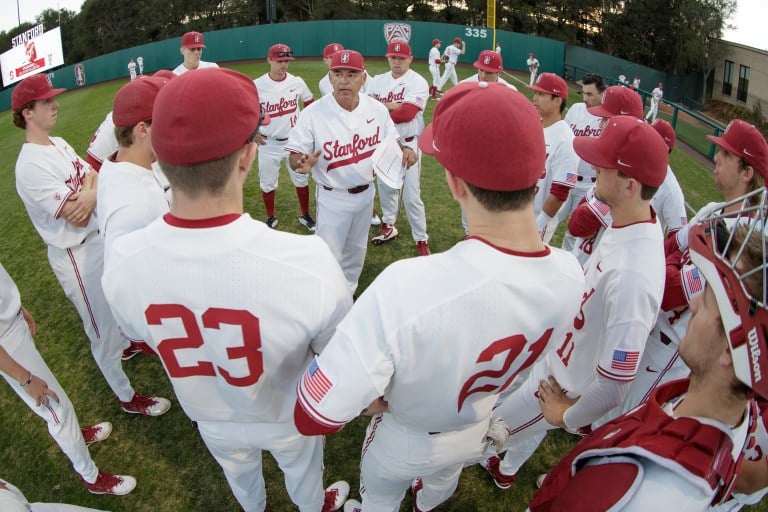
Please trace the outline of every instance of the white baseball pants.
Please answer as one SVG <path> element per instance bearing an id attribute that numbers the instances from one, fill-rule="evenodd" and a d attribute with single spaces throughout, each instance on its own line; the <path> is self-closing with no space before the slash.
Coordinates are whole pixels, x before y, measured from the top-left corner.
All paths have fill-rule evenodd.
<path id="1" fill-rule="evenodd" d="M 75 471 L 89 482 L 94 482 L 98 476 L 98 469 L 91 457 L 82 435 L 73 405 L 65 392 L 37 350 L 28 326 L 20 312 L 12 326 L 0 340 L 0 344 L 10 357 L 34 375 L 45 381 L 50 389 L 59 397 L 59 403 L 50 397 L 48 405 L 37 406 L 35 400 L 28 394 L 15 378 L 3 372 L 0 373 L 14 391 L 27 405 L 31 410 L 45 421 L 51 436 L 71 462 Z"/>
<path id="2" fill-rule="evenodd" d="M 658 113 L 658 109 L 659 103 L 652 100 L 651 101 L 649 110 L 645 117 L 646 121 L 650 119 L 651 123 L 655 121 L 657 117 Z"/>
<path id="3" fill-rule="evenodd" d="M 429 68 L 430 73 L 432 77 L 432 85 L 437 87 L 439 85 L 440 81 L 440 70 L 439 65 L 432 63 L 430 63 Z"/>
<path id="4" fill-rule="evenodd" d="M 304 174 L 295 172 L 287 163 L 288 154 L 284 149 L 285 145 L 285 141 L 280 142 L 268 139 L 266 144 L 258 147 L 258 171 L 260 187 L 263 192 L 271 192 L 277 188 L 281 163 L 286 160 L 286 165 L 291 180 L 295 187 L 304 187 L 308 186 L 309 173 Z"/>
<path id="5" fill-rule="evenodd" d="M 367 189 L 357 194 L 351 194 L 345 189 L 326 190 L 323 185 L 318 184 L 316 188 L 316 203 L 317 207 L 316 234 L 326 242 L 339 263 L 352 292 L 356 290 L 364 262 L 367 249 L 375 189 L 371 182 Z"/>
<path id="6" fill-rule="evenodd" d="M 534 83 L 538 74 L 537 71 L 531 71 L 530 74 L 530 79 L 529 86 L 532 86 Z"/>
<path id="7" fill-rule="evenodd" d="M 401 192 L 404 207 L 410 224 L 414 241 L 427 241 L 425 208 L 420 193 L 420 174 L 421 152 L 418 151 L 418 162 L 405 171 L 403 187 L 399 190 L 390 187 L 377 178 L 379 194 L 379 201 L 383 212 L 382 221 L 387 224 L 394 225 L 399 215 Z"/>
<path id="8" fill-rule="evenodd" d="M 105 512 L 95 509 L 60 503 L 34 503 L 30 504 L 22 492 L 18 488 L 5 481 L 6 489 L 0 489 L 0 509 L 4 512 L 27 512 L 31 510 L 33 512 Z"/>
<path id="9" fill-rule="evenodd" d="M 438 85 L 438 90 L 442 90 L 443 86 L 450 80 L 455 87 L 458 82 L 457 75 L 455 69 L 455 63 L 451 63 L 450 61 L 445 64 L 445 68 L 442 76 Z"/>
<path id="10" fill-rule="evenodd" d="M 323 467 L 323 436 L 303 436 L 297 431 L 293 422 L 268 424 L 198 421 L 198 428 L 202 438 L 211 453 L 222 468 L 233 493 L 245 512 L 263 512 L 266 506 L 266 492 L 262 469 L 262 449 L 270 452 L 283 472 L 287 491 L 293 503 L 298 506 L 301 512 L 321 512 L 324 501 L 324 490 L 322 485 Z"/>
<path id="11" fill-rule="evenodd" d="M 418 508 L 425 511 L 431 510 L 450 498 L 457 487 L 460 475 L 465 463 L 479 460 L 482 454 L 485 436 L 490 418 L 482 422 L 460 431 L 431 434 L 400 424 L 389 412 L 373 417 L 367 429 L 366 436 L 363 446 L 361 462 L 360 491 L 363 512 L 396 512 L 400 510 L 400 503 L 416 477 L 422 478 L 423 488 L 419 493 Z"/>
<path id="12" fill-rule="evenodd" d="M 101 279 L 103 272 L 104 240 L 99 234 L 93 232 L 81 245 L 64 250 L 48 246 L 48 257 L 51 267 L 67 297 L 73 304 L 81 317 L 86 334 L 89 338 L 94 359 L 110 387 L 120 401 L 130 401 L 135 393 L 122 367 L 123 339 L 102 290 Z"/>

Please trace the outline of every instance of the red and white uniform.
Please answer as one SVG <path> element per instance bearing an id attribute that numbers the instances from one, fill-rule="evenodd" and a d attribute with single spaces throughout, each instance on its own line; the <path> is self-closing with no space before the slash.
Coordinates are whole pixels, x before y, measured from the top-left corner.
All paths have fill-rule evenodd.
<path id="1" fill-rule="evenodd" d="M 127 402 L 133 398 L 134 391 L 122 367 L 121 360 L 123 339 L 104 297 L 101 285 L 103 269 L 104 246 L 103 239 L 99 234 L 97 216 L 92 214 L 86 227 L 77 227 L 60 217 L 61 211 L 71 194 L 79 190 L 87 173 L 91 172 L 90 166 L 75 153 L 74 149 L 61 138 L 50 137 L 51 145 L 25 143 L 19 154 L 15 169 L 17 191 L 25 205 L 31 221 L 47 246 L 49 263 L 64 291 L 79 313 L 95 360 L 110 387 L 120 401 Z"/>
<path id="2" fill-rule="evenodd" d="M 540 65 L 539 61 L 534 57 L 529 57 L 526 61 L 526 63 L 530 72 L 530 80 L 529 85 L 531 86 L 535 83 L 538 72 Z"/>
<path id="3" fill-rule="evenodd" d="M 264 135 L 266 144 L 259 147 L 258 156 L 258 167 L 260 187 L 263 192 L 270 192 L 277 188 L 280 165 L 288 156 L 285 147 L 290 131 L 296 124 L 300 110 L 300 102 L 306 106 L 313 101 L 313 95 L 302 78 L 288 73 L 282 81 L 276 81 L 269 77 L 269 72 L 254 80 L 258 91 L 261 105 L 261 111 L 270 116 L 271 120 L 269 124 L 260 128 L 260 133 Z M 286 163 L 291 180 L 295 187 L 308 187 L 308 175 L 294 172 Z"/>
<path id="4" fill-rule="evenodd" d="M 37 350 L 27 324 L 21 313 L 21 303 L 18 288 L 0 263 L 0 347 L 6 351 L 10 357 L 34 375 L 45 381 L 49 387 L 59 398 L 58 402 L 51 399 L 47 405 L 38 405 L 14 377 L 0 371 L 2 376 L 13 390 L 27 405 L 31 410 L 45 421 L 51 436 L 71 462 L 75 471 L 89 482 L 94 482 L 98 475 L 98 469 L 91 457 L 85 443 L 73 405 L 65 392 Z M 4 505 L 0 493 L 0 510 L 8 510 Z"/>
<path id="5" fill-rule="evenodd" d="M 197 69 L 213 68 L 217 68 L 219 67 L 217 63 L 209 62 L 201 60 Z M 191 70 L 184 66 L 183 62 L 173 70 L 173 73 L 178 76 L 183 74 Z"/>
<path id="6" fill-rule="evenodd" d="M 458 59 L 462 52 L 462 50 L 454 45 L 448 45 L 444 51 L 444 55 L 448 57 L 448 61 L 446 62 L 443 74 L 438 85 L 437 84 L 438 90 L 442 90 L 443 86 L 450 80 L 454 87 L 458 82 L 458 78 L 455 69 Z"/>
<path id="7" fill-rule="evenodd" d="M 286 148 L 288 152 L 313 154 L 320 150 L 318 162 L 312 170 L 312 176 L 316 183 L 317 221 L 316 234 L 324 239 L 339 262 L 351 289 L 356 289 L 366 254 L 374 192 L 372 153 L 389 136 L 397 137 L 395 126 L 386 108 L 376 100 L 360 93 L 358 106 L 351 112 L 343 109 L 331 94 L 313 103 L 301 112 L 297 124 L 290 133 Z"/>
<path id="8" fill-rule="evenodd" d="M 580 311 L 572 320 L 572 329 L 563 339 L 553 342 L 556 349 L 548 353 L 545 359 L 535 365 L 525 383 L 499 406 L 495 413 L 508 423 L 511 434 L 506 447 L 511 447 L 501 465 L 502 473 L 513 476 L 531 455 L 547 430 L 555 428 L 543 418 L 536 394 L 540 380 L 552 375 L 571 397 L 581 397 L 564 415 L 565 424 L 572 429 L 588 425 L 619 404 L 616 400 L 621 383 L 630 383 L 635 378 L 648 336 L 656 321 L 664 288 L 665 269 L 662 232 L 655 217 L 652 221 L 633 224 L 618 228 L 612 226 L 606 230 L 599 245 L 584 267 L 586 283 Z M 520 442 L 538 439 L 522 448 Z"/>
<path id="9" fill-rule="evenodd" d="M 104 512 L 100 510 L 61 503 L 29 503 L 24 495 L 18 488 L 7 482 L 0 480 L 5 484 L 6 488 L 0 490 L 0 509 L 4 512 Z"/>
<path id="10" fill-rule="evenodd" d="M 383 103 L 398 103 L 415 106 L 419 111 L 408 121 L 396 123 L 395 127 L 400 137 L 401 144 L 415 151 L 418 156 L 417 162 L 405 171 L 402 192 L 402 199 L 415 241 L 427 241 L 426 220 L 424 205 L 420 193 L 421 152 L 418 148 L 418 139 L 425 126 L 423 116 L 429 92 L 429 87 L 425 79 L 413 70 L 409 70 L 399 78 L 394 78 L 390 71 L 371 78 L 367 92 L 373 98 Z M 394 225 L 399 214 L 400 190 L 391 188 L 379 179 L 378 182 L 379 198 L 382 211 L 382 220 L 385 224 Z"/>
<path id="11" fill-rule="evenodd" d="M 289 495 L 302 511 L 320 512 L 323 503 L 322 470 L 322 439 L 300 436 L 292 421 L 296 384 L 313 355 L 322 349 L 351 305 L 350 292 L 335 260 L 321 240 L 271 230 L 248 215 L 231 215 L 195 221 L 183 220 L 168 214 L 144 228 L 116 239 L 104 278 L 104 289 L 120 325 L 131 338 L 145 340 L 160 357 L 184 412 L 197 423 L 203 440 L 224 471 L 235 496 L 246 511 L 263 511 L 266 499 L 261 468 L 261 450 L 270 450 L 284 472 Z"/>
<path id="12" fill-rule="evenodd" d="M 562 200 L 566 201 L 570 191 L 576 184 L 578 176 L 577 169 L 579 159 L 573 148 L 574 133 L 564 120 L 561 120 L 543 129 L 547 153 L 544 176 L 537 181 L 537 190 L 534 202 L 534 209 L 537 214 L 541 211 L 545 200 L 550 193 Z M 546 232 L 545 242 L 549 241 L 557 228 L 559 221 L 557 214 L 547 227 Z"/>
<path id="13" fill-rule="evenodd" d="M 128 67 L 130 79 L 131 81 L 135 80 L 137 76 L 137 72 L 136 70 L 137 66 L 135 62 L 134 61 L 130 61 L 127 67 Z"/>
<path id="14" fill-rule="evenodd" d="M 650 120 L 651 123 L 655 121 L 657 117 L 658 113 L 659 104 L 663 97 L 663 90 L 658 87 L 653 89 L 651 94 L 650 107 L 648 112 L 646 116 L 646 120 Z"/>
<path id="15" fill-rule="evenodd" d="M 296 421 L 310 432 L 335 431 L 352 419 L 375 398 L 381 396 L 388 402 L 389 412 L 372 417 L 363 446 L 360 489 L 365 510 L 396 511 L 405 492 L 415 477 L 422 477 L 424 488 L 419 492 L 419 509 L 430 510 L 453 494 L 464 464 L 480 457 L 484 447 L 484 439 L 498 394 L 524 377 L 532 365 L 570 326 L 562 320 L 577 312 L 583 288 L 583 274 L 573 256 L 551 247 L 536 253 L 518 253 L 501 249 L 479 238 L 470 238 L 445 252 L 425 258 L 406 259 L 393 263 L 376 278 L 338 327 L 333 339 L 310 367 L 299 385 Z M 527 293 L 534 288 L 541 293 Z"/>
<path id="16" fill-rule="evenodd" d="M 479 78 L 478 74 L 475 74 L 463 80 L 462 79 L 460 83 L 471 82 L 478 82 Z M 497 82 L 503 84 L 512 89 L 516 91 L 519 90 L 512 84 L 511 84 L 499 76 Z"/>
<path id="17" fill-rule="evenodd" d="M 440 74 L 441 56 L 439 48 L 434 46 L 430 49 L 428 57 L 429 69 L 432 79 L 432 86 L 438 86 L 440 82 Z"/>

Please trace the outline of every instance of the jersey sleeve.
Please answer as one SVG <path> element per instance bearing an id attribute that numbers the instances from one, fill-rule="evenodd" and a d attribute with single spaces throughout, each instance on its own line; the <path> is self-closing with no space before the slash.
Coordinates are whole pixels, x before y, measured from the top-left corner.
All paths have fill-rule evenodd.
<path id="1" fill-rule="evenodd" d="M 314 100 L 314 96 L 304 80 L 298 76 L 299 85 L 299 89 L 300 87 L 299 94 L 301 99 L 305 107 Z"/>
<path id="2" fill-rule="evenodd" d="M 291 153 L 312 153 L 316 152 L 314 136 L 314 129 L 312 121 L 312 109 L 308 108 L 300 111 L 297 121 L 296 126 L 291 129 L 285 146 L 285 150 Z M 317 104 L 312 104 L 313 107 Z"/>
<path id="3" fill-rule="evenodd" d="M 420 110 L 424 110 L 428 96 L 429 96 L 428 85 L 419 75 L 418 80 L 412 80 L 407 88 L 403 103 L 415 105 Z"/>
<path id="4" fill-rule="evenodd" d="M 66 203 L 75 191 L 69 188 L 61 178 L 46 168 L 31 162 L 26 162 L 27 169 L 17 174 L 17 186 L 24 199 L 34 204 L 55 218 L 59 218 Z"/>
<path id="5" fill-rule="evenodd" d="M 673 175 L 671 180 L 666 184 L 663 198 L 661 204 L 656 209 L 659 219 L 666 230 L 667 234 L 676 232 L 687 224 L 687 218 L 684 197 L 682 190 L 677 180 Z M 668 173 L 673 172 L 669 168 Z"/>
<path id="6" fill-rule="evenodd" d="M 337 326 L 348 313 L 352 305 L 352 296 L 348 284 L 338 263 L 325 243 L 319 240 L 326 254 L 324 262 L 318 263 L 318 268 L 323 268 L 326 281 L 326 294 L 320 301 L 323 306 L 323 326 L 311 342 L 311 347 L 316 354 L 320 354 L 324 349 L 334 334 Z"/>
<path id="7" fill-rule="evenodd" d="M 552 186 L 558 185 L 570 189 L 576 185 L 578 178 L 577 168 L 578 164 L 578 158 L 572 146 L 571 141 L 567 139 L 559 140 L 557 147 L 553 153 L 549 155 L 550 163 L 550 169 L 552 173 Z"/>

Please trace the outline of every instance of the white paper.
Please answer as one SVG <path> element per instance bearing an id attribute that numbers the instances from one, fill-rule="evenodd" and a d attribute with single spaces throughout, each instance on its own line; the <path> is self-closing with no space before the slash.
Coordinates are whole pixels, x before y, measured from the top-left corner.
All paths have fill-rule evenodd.
<path id="1" fill-rule="evenodd" d="M 376 175 L 388 186 L 395 189 L 400 189 L 403 185 L 405 169 L 402 163 L 403 153 L 395 137 L 391 135 L 381 142 L 377 147 L 372 156 L 372 161 Z"/>

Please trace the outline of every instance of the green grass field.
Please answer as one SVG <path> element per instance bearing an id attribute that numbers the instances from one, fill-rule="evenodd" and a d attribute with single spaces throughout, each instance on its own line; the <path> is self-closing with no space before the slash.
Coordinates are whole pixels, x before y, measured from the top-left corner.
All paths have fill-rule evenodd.
<path id="1" fill-rule="evenodd" d="M 0 210 L 0 226 L 4 243 L 0 244 L 0 260 L 19 286 L 23 303 L 35 315 L 38 324 L 37 347 L 73 401 L 82 425 L 109 419 L 116 427 L 110 439 L 90 448 L 95 462 L 106 471 L 135 475 L 139 483 L 134 493 L 124 497 L 99 497 L 88 494 L 66 459 L 48 435 L 43 422 L 26 408 L 7 386 L 0 386 L 0 426 L 3 454 L 0 475 L 24 490 L 30 501 L 67 502 L 105 510 L 134 511 L 239 511 L 222 473 L 177 402 L 160 363 L 154 358 L 139 356 L 124 365 L 137 391 L 170 397 L 174 403 L 170 413 L 154 419 L 123 414 L 93 361 L 78 315 L 63 294 L 47 262 L 45 246 L 30 223 L 15 190 L 13 168 L 24 134 L 12 125 L 10 112 L 0 113 Z M 437 510 L 444 511 L 523 511 L 531 498 L 536 475 L 547 470 L 574 443 L 574 437 L 561 432 L 550 436 L 520 473 L 518 483 L 510 490 L 501 492 L 478 466 L 466 469 L 454 497 Z M 126 82 L 117 81 L 62 94 L 59 121 L 53 134 L 65 137 L 83 157 L 91 136 L 109 110 L 115 91 Z M 422 191 L 426 207 L 431 250 L 435 253 L 449 248 L 463 237 L 459 207 L 452 201 L 440 167 L 432 157 L 423 158 Z M 358 419 L 327 440 L 325 482 L 347 479 L 353 488 L 352 497 L 357 497 L 359 453 L 367 419 Z M 696 208 L 720 197 L 709 172 L 678 149 L 672 154 L 672 163 L 690 204 Z M 417 255 L 406 219 L 400 218 L 400 238 L 379 248 L 370 245 L 358 292 L 364 290 L 383 268 L 398 259 Z M 285 172 L 276 199 L 279 229 L 304 234 L 306 230 L 298 224 L 295 192 Z M 284 490 L 282 476 L 271 457 L 264 457 L 269 509 L 277 512 L 294 510 Z M 265 217 L 255 169 L 247 184 L 245 210 L 262 221 Z M 302 76 L 315 92 L 323 70 L 321 62 L 295 61 L 289 71 Z M 265 62 L 237 64 L 230 66 L 254 77 L 267 71 Z M 368 63 L 371 75 L 387 70 L 382 58 Z M 461 78 L 472 75 L 473 69 L 465 65 L 458 70 Z M 429 75 L 423 61 L 413 66 L 425 77 Z M 430 101 L 425 118 L 431 119 L 435 103 Z M 410 496 L 405 498 L 402 510 L 411 510 Z M 560 245 L 562 227 L 552 244 Z M 571 103 L 580 99 L 572 88 Z"/>

